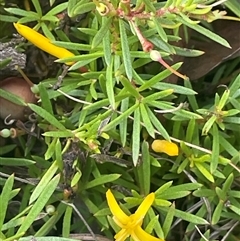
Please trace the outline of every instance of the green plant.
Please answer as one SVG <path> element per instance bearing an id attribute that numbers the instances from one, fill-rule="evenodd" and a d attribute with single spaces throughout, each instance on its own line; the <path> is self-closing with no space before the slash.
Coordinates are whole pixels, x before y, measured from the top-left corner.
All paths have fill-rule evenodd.
<path id="1" fill-rule="evenodd" d="M 28 34 L 33 34 L 30 41 L 46 52 L 53 53 L 50 48 L 60 47 L 66 55 L 54 55 L 63 59 L 55 60 L 62 65 L 46 66 L 51 70 L 41 80 L 33 79 L 37 85 L 38 103 L 26 103 L 20 98 L 1 90 L 1 97 L 20 105 L 27 105 L 34 113 L 26 123 L 18 120 L 7 135 L 8 126 L 4 127 L 0 133 L 2 137 L 15 137 L 14 141 L 1 147 L 0 163 L 3 167 L 0 180 L 3 188 L 0 198 L 0 206 L 2 210 L 0 217 L 0 240 L 31 240 L 31 235 L 49 240 L 49 236 L 63 236 L 59 240 L 68 240 L 78 238 L 85 240 L 87 232 L 95 239 L 105 238 L 112 240 L 117 228 L 111 218 L 105 195 L 108 188 L 115 189 L 114 193 L 117 199 L 127 202 L 119 206 L 125 211 L 137 207 L 150 192 L 155 192 L 155 201 L 147 214 L 143 224 L 144 230 L 164 240 L 213 240 L 222 238 L 231 241 L 239 235 L 239 231 L 233 229 L 239 224 L 240 208 L 239 179 L 240 175 L 239 164 L 240 159 L 239 148 L 240 86 L 239 59 L 231 59 L 193 83 L 181 69 L 185 56 L 194 60 L 205 53 L 188 45 L 177 44 L 184 40 L 187 44 L 191 39 L 199 38 L 202 42 L 212 40 L 229 49 L 229 43 L 214 31 L 212 21 L 222 19 L 239 20 L 238 2 L 234 0 L 222 1 L 181 0 L 155 1 L 88 1 L 84 0 L 54 1 L 43 1 L 33 0 L 25 3 L 25 11 L 22 6 L 0 9 L 4 12 L 0 21 L 27 24 L 36 30 L 42 32 L 50 42 L 48 48 L 43 48 L 34 42 L 35 32 L 28 30 L 23 36 L 28 39 Z M 168 143 L 173 142 L 178 144 L 179 155 L 156 154 L 149 146 L 156 139 L 163 139 Z M 208 96 L 201 92 L 209 82 L 213 90 Z M 29 45 L 21 43 L 19 47 L 24 51 Z M 181 61 L 170 61 L 175 56 L 181 56 Z M 220 4 L 224 5 L 230 13 L 221 10 Z M 174 75 L 179 77 L 179 81 L 168 79 Z M 37 56 L 36 64 L 42 66 L 44 62 L 39 62 Z M 13 213 L 5 211 L 13 206 Z M 20 188 L 14 188 L 17 183 L 21 184 Z M 61 70 L 65 62 L 69 65 Z"/>

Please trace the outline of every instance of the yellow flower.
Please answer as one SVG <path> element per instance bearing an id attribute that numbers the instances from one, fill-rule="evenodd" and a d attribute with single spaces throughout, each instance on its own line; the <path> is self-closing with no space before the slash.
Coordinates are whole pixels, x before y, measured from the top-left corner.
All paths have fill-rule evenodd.
<path id="1" fill-rule="evenodd" d="M 118 204 L 116 200 L 111 191 L 112 190 L 108 190 L 106 194 L 107 201 L 111 212 L 113 215 L 113 219 L 114 221 L 121 229 L 114 237 L 116 241 L 123 241 L 130 236 L 131 236 L 134 241 L 163 241 L 162 239 L 156 238 L 152 236 L 142 229 L 141 226 L 143 222 L 143 219 L 153 202 L 155 198 L 155 194 L 153 193 L 149 194 L 144 200 L 138 208 L 137 211 L 129 216 L 124 213 Z"/>
<path id="2" fill-rule="evenodd" d="M 175 143 L 164 140 L 154 140 L 152 144 L 152 149 L 156 152 L 161 152 L 165 153 L 170 156 L 177 156 L 179 152 L 178 146 Z"/>
<path id="3" fill-rule="evenodd" d="M 46 52 L 60 59 L 60 58 L 64 58 L 76 56 L 74 54 L 66 49 L 57 46 L 51 43 L 49 39 L 44 36 L 31 28 L 28 27 L 24 25 L 18 23 L 14 23 L 13 22 L 14 26 L 20 35 L 21 35 L 37 47 Z M 72 62 L 68 62 L 67 65 L 71 65 L 74 63 Z"/>

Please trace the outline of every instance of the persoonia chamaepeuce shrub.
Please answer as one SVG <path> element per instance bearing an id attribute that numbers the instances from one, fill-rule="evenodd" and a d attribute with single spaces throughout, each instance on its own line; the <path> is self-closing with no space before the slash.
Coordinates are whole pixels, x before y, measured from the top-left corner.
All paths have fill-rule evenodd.
<path id="1" fill-rule="evenodd" d="M 0 2 L 0 27 L 6 38 L 0 34 L 4 55 L 14 49 L 28 58 L 25 69 L 19 70 L 29 89 L 35 94 L 34 101 L 25 101 L 24 93 L 3 87 L 0 80 L 0 105 L 10 112 L 0 124 L 0 183 L 1 187 L 0 206 L 0 240 L 59 240 L 64 241 L 77 240 L 133 240 L 137 241 L 184 240 L 237 240 L 240 234 L 238 228 L 240 217 L 240 137 L 240 90 L 239 59 L 234 57 L 239 48 L 227 39 L 225 28 L 240 21 L 239 4 L 237 0 L 208 0 L 130 1 L 126 0 L 100 1 L 77 0 L 59 1 L 26 0 L 22 2 Z M 190 58 L 192 62 L 209 53 L 214 43 L 231 51 L 217 63 L 218 67 L 194 81 L 184 72 L 183 63 Z M 0 69 L 6 68 L 11 61 L 11 54 L 0 62 Z M 28 112 L 20 113 L 25 118 L 13 118 L 17 106 Z M 219 35 L 215 25 L 219 20 L 223 24 Z M 209 47 L 203 51 L 199 48 L 196 40 Z M 16 38 L 11 39 L 13 33 L 20 33 Z M 9 108 L 9 103 L 14 104 L 14 111 Z M 210 55 L 208 62 L 215 61 Z M 232 40 L 238 33 L 230 35 Z"/>

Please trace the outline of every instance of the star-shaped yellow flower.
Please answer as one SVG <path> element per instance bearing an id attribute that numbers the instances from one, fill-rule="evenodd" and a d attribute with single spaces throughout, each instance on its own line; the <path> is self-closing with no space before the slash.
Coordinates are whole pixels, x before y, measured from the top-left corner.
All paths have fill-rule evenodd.
<path id="1" fill-rule="evenodd" d="M 144 200 L 138 208 L 135 213 L 129 216 L 124 213 L 118 204 L 116 200 L 111 191 L 112 190 L 108 190 L 106 194 L 107 201 L 111 212 L 113 215 L 113 219 L 115 222 L 121 229 L 114 237 L 116 241 L 123 241 L 130 236 L 131 236 L 134 241 L 163 241 L 162 239 L 156 238 L 152 236 L 142 229 L 141 226 L 143 222 L 143 219 L 147 212 L 150 207 L 154 201 L 155 197 L 154 193 L 149 194 Z"/>

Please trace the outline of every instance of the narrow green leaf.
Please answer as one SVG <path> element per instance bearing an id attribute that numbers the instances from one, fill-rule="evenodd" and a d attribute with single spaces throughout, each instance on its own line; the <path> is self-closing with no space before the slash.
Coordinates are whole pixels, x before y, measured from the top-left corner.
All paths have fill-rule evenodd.
<path id="1" fill-rule="evenodd" d="M 99 45 L 103 40 L 103 39 L 110 27 L 110 26 L 112 19 L 113 18 L 108 18 L 104 17 L 106 18 L 102 18 L 102 25 L 98 32 L 97 33 L 94 37 L 92 41 L 92 49 L 93 49 Z M 92 4 L 95 6 L 95 5 L 93 2 Z"/>
<path id="2" fill-rule="evenodd" d="M 207 37 L 220 44 L 226 47 L 231 48 L 231 47 L 227 41 L 220 36 L 201 26 L 196 24 L 192 24 L 188 21 L 192 21 L 185 15 L 180 13 L 181 17 L 180 16 L 176 16 L 176 20 L 182 23 L 192 29 Z"/>
<path id="3" fill-rule="evenodd" d="M 46 141 L 47 142 L 50 142 L 50 144 L 48 143 L 48 148 L 44 155 L 45 160 L 49 160 L 53 155 L 55 151 L 55 146 L 58 138 L 53 137 L 51 142 L 49 141 L 47 141 L 47 139 L 51 139 L 50 138 L 46 138 Z"/>
<path id="4" fill-rule="evenodd" d="M 57 46 L 65 48 L 71 50 L 78 50 L 87 51 L 91 51 L 92 48 L 91 45 L 87 44 L 77 43 L 73 42 L 61 41 L 51 41 L 51 43 Z"/>
<path id="5" fill-rule="evenodd" d="M 42 108 L 49 112 L 52 116 L 53 115 L 53 111 L 51 102 L 48 95 L 47 91 L 45 87 L 41 82 L 38 86 L 41 100 L 41 104 Z"/>
<path id="6" fill-rule="evenodd" d="M 195 190 L 203 186 L 201 185 L 203 184 L 197 183 L 184 183 L 186 184 L 182 184 L 174 186 L 169 187 L 164 193 L 170 193 L 170 194 L 174 192 L 183 191 L 190 191 Z"/>
<path id="7" fill-rule="evenodd" d="M 14 22 L 18 22 L 18 20 L 20 24 L 20 22 L 18 17 L 11 16 L 9 15 L 5 15 L 1 14 L 1 21 L 4 22 L 9 22 L 13 23 Z M 35 19 L 37 19 L 36 16 Z"/>
<path id="8" fill-rule="evenodd" d="M 138 107 L 134 112 L 133 130 L 132 137 L 132 157 L 134 166 L 137 166 L 138 161 L 139 157 L 140 147 L 140 127 L 141 129 L 140 122 L 140 111 Z"/>
<path id="9" fill-rule="evenodd" d="M 190 105 L 195 112 L 198 108 L 199 110 L 199 108 L 195 95 L 188 95 L 187 97 L 189 101 Z M 188 88 L 186 89 L 192 90 L 192 86 L 191 81 L 187 80 L 184 80 L 184 86 Z M 197 94 L 196 91 L 195 94 Z"/>
<path id="10" fill-rule="evenodd" d="M 2 191 L 0 197 L 0 210 L 1 208 L 0 215 L 0 231 L 2 228 L 2 226 L 4 222 L 8 206 L 9 200 L 10 200 L 11 192 L 13 187 L 14 179 L 14 175 L 12 174 L 7 180 L 4 185 L 2 189 Z"/>
<path id="11" fill-rule="evenodd" d="M 96 178 L 93 180 L 87 183 L 85 187 L 85 190 L 91 188 L 102 185 L 106 183 L 112 182 L 118 179 L 121 175 L 119 174 L 108 174 L 106 175 L 101 175 L 100 177 Z"/>
<path id="12" fill-rule="evenodd" d="M 22 218 L 14 219 L 13 219 L 9 221 L 3 225 L 1 231 L 9 230 L 10 228 L 14 228 L 21 225 L 24 221 L 25 217 L 20 217 Z"/>
<path id="13" fill-rule="evenodd" d="M 104 57 L 106 64 L 109 65 L 111 64 L 112 54 L 111 41 L 110 37 L 110 33 L 109 29 L 108 29 L 103 38 L 103 43 Z"/>
<path id="14" fill-rule="evenodd" d="M 150 119 L 152 123 L 156 128 L 159 133 L 160 131 L 160 133 L 163 137 L 165 139 L 169 141 L 170 141 L 170 137 L 167 131 L 163 126 L 159 120 L 156 116 L 150 109 L 147 105 L 146 108 Z"/>
<path id="15" fill-rule="evenodd" d="M 142 160 L 141 164 L 137 167 L 139 181 L 141 193 L 142 194 L 146 195 L 149 194 L 150 190 L 151 174 L 150 168 L 151 168 L 150 156 L 149 151 L 149 147 L 148 142 L 144 141 L 143 140 L 142 147 Z"/>
<path id="16" fill-rule="evenodd" d="M 32 0 L 32 2 L 37 13 L 39 17 L 39 19 L 42 15 L 42 8 L 41 8 L 39 0 Z"/>
<path id="17" fill-rule="evenodd" d="M 55 156 L 57 164 L 57 165 L 62 172 L 63 169 L 62 154 L 62 150 L 61 143 L 59 139 L 57 139 L 55 147 Z"/>
<path id="18" fill-rule="evenodd" d="M 179 174 L 183 172 L 183 169 L 184 171 L 186 167 L 189 163 L 189 161 L 186 157 L 181 163 L 178 168 L 177 170 L 177 174 Z"/>
<path id="19" fill-rule="evenodd" d="M 225 151 L 229 153 L 232 157 L 237 156 L 239 156 L 239 150 L 238 150 L 230 143 L 221 135 L 219 135 L 219 141 L 220 145 L 224 148 Z"/>
<path id="20" fill-rule="evenodd" d="M 12 60 L 12 59 L 13 58 L 9 57 L 5 59 L 0 61 L 0 70 L 6 67 Z M 5 20 L 0 20 L 3 21 Z"/>
<path id="21" fill-rule="evenodd" d="M 221 200 L 219 200 L 219 202 L 215 209 L 213 213 L 212 220 L 211 224 L 212 222 L 212 226 L 213 225 L 217 224 L 220 219 L 221 215 L 224 205 L 223 201 Z"/>
<path id="22" fill-rule="evenodd" d="M 236 190 L 236 191 L 235 190 L 228 190 L 228 194 L 230 197 L 234 197 L 240 199 L 240 192 Z M 224 189 L 224 188 L 223 188 Z M 225 190 L 224 191 L 225 191 Z"/>
<path id="23" fill-rule="evenodd" d="M 174 120 L 182 120 L 197 119 L 203 119 L 203 117 L 195 113 L 182 109 L 178 110 L 180 111 L 176 111 L 174 114 L 176 115 L 171 119 Z"/>
<path id="24" fill-rule="evenodd" d="M 211 173 L 204 167 L 202 163 L 194 162 L 194 164 L 197 168 L 205 177 L 206 178 L 213 183 L 214 183 L 214 179 Z"/>
<path id="25" fill-rule="evenodd" d="M 240 208 L 237 207 L 233 205 L 230 205 L 229 208 L 240 217 Z"/>
<path id="26" fill-rule="evenodd" d="M 158 92 L 155 93 L 143 98 L 142 103 L 145 103 L 146 104 L 152 101 L 154 101 L 160 99 L 161 99 L 170 95 L 175 91 L 172 89 L 168 89 L 166 90 L 165 90 Z"/>
<path id="27" fill-rule="evenodd" d="M 140 92 L 147 89 L 152 87 L 159 82 L 164 79 L 171 75 L 173 73 L 169 70 L 167 69 L 165 70 L 164 70 L 158 74 L 154 76 L 149 80 L 144 83 L 144 84 L 139 87 L 138 91 Z M 182 63 L 178 63 L 171 66 L 171 67 L 176 70 L 181 67 Z M 169 90 L 169 87 L 168 88 Z"/>
<path id="28" fill-rule="evenodd" d="M 22 99 L 18 96 L 15 95 L 10 92 L 3 90 L 5 89 L 0 89 L 0 97 L 10 101 L 11 102 L 21 106 L 26 106 L 26 104 L 23 99 Z"/>
<path id="29" fill-rule="evenodd" d="M 216 193 L 219 199 L 219 200 L 224 201 L 226 201 L 227 195 L 226 197 L 226 193 L 223 192 L 222 189 L 221 189 L 218 187 L 216 187 L 215 190 Z"/>
<path id="30" fill-rule="evenodd" d="M 16 234 L 14 235 L 9 238 L 4 239 L 4 241 L 13 241 L 17 240 L 25 234 L 26 233 L 22 232 L 18 234 Z"/>
<path id="31" fill-rule="evenodd" d="M 33 223 L 36 218 L 40 213 L 54 192 L 60 180 L 60 174 L 59 174 L 56 176 L 50 181 L 48 183 L 32 207 L 25 220 L 20 227 L 17 232 L 17 234 L 21 233 L 22 232 L 26 232 L 30 227 Z"/>
<path id="32" fill-rule="evenodd" d="M 29 205 L 31 205 L 42 193 L 45 190 L 53 176 L 54 176 L 58 168 L 57 162 L 55 161 L 54 161 L 51 166 L 44 175 L 41 179 L 40 181 L 34 190 L 29 200 Z"/>
<path id="33" fill-rule="evenodd" d="M 155 195 L 157 199 L 158 198 L 160 194 L 161 194 L 171 187 L 173 182 L 174 181 L 170 181 L 164 184 L 155 191 Z"/>
<path id="34" fill-rule="evenodd" d="M 210 224 L 206 220 L 196 215 L 191 214 L 186 212 L 187 211 L 183 211 L 176 209 L 175 210 L 175 215 L 174 213 L 175 217 L 176 217 L 180 218 L 191 223 L 198 224 L 204 224 L 202 225 Z M 162 208 L 156 207 L 158 209 L 162 210 L 167 213 L 169 212 L 170 207 L 160 207 Z"/>
<path id="35" fill-rule="evenodd" d="M 206 52 L 202 51 L 193 49 L 183 48 L 175 46 L 174 47 L 176 54 L 177 55 L 178 55 L 186 57 L 197 57 L 202 55 Z"/>
<path id="36" fill-rule="evenodd" d="M 126 144 L 127 134 L 127 129 L 128 119 L 126 118 L 121 121 L 119 125 L 119 129 L 120 137 L 122 144 L 123 148 Z M 120 111 L 123 113 L 128 109 L 129 105 L 129 98 L 126 98 L 122 100 L 121 105 Z"/>
<path id="37" fill-rule="evenodd" d="M 143 0 L 143 1 L 146 6 L 148 10 L 154 13 L 156 12 L 156 10 L 152 2 L 148 0 Z"/>
<path id="38" fill-rule="evenodd" d="M 188 191 L 177 191 L 173 192 L 165 192 L 159 195 L 159 198 L 162 199 L 168 200 L 173 199 L 177 199 L 182 198 L 187 196 L 192 192 Z"/>
<path id="39" fill-rule="evenodd" d="M 115 102 L 114 87 L 113 70 L 113 59 L 112 59 L 111 63 L 108 67 L 107 65 L 106 76 L 106 90 L 109 101 L 110 104 L 112 109 L 114 110 L 115 108 Z"/>
<path id="40" fill-rule="evenodd" d="M 35 161 L 30 160 L 28 159 L 22 158 L 18 158 L 4 157 L 0 157 L 0 165 L 7 166 L 27 166 L 35 164 Z"/>
<path id="41" fill-rule="evenodd" d="M 40 18 L 38 14 L 37 13 L 32 11 L 28 11 L 16 8 L 5 8 L 3 9 L 9 13 L 13 13 L 12 14 L 21 16 L 26 17 L 35 17 L 33 18 L 38 19 Z"/>
<path id="42" fill-rule="evenodd" d="M 226 90 L 225 90 L 219 102 L 216 107 L 218 111 L 222 110 L 222 109 L 226 104 L 228 100 L 230 94 L 230 90 L 228 89 Z"/>
<path id="43" fill-rule="evenodd" d="M 77 70 L 78 69 L 82 67 L 87 65 L 97 59 L 98 58 L 91 58 L 81 61 L 79 61 L 72 65 L 69 69 L 69 71 Z"/>
<path id="44" fill-rule="evenodd" d="M 144 124 L 144 126 L 151 137 L 155 138 L 155 131 L 153 126 L 149 117 L 149 115 L 145 106 L 143 103 L 140 103 L 140 106 L 141 118 Z M 147 110 L 151 111 L 150 109 Z"/>
<path id="45" fill-rule="evenodd" d="M 214 123 L 213 125 L 212 132 L 213 137 L 212 152 L 210 166 L 210 172 L 213 173 L 217 170 L 218 163 L 219 159 L 220 151 L 219 134 L 219 130 L 218 129 L 217 124 Z"/>
<path id="46" fill-rule="evenodd" d="M 196 120 L 192 119 L 193 120 L 190 120 L 187 128 L 186 137 L 185 141 L 188 142 L 192 143 L 193 136 L 195 127 L 196 126 L 195 123 L 196 125 Z"/>
<path id="47" fill-rule="evenodd" d="M 235 14 L 240 18 L 240 17 L 239 1 L 237 0 L 232 0 L 230 1 L 225 1 L 223 4 L 228 8 Z"/>
<path id="48" fill-rule="evenodd" d="M 41 20 L 44 21 L 56 22 L 60 21 L 58 20 L 60 19 L 55 16 L 50 16 L 46 15 L 42 17 Z"/>
<path id="49" fill-rule="evenodd" d="M 78 170 L 73 177 L 71 181 L 71 185 L 69 186 L 74 187 L 76 184 L 77 186 L 77 184 L 79 181 L 82 175 L 81 171 L 79 170 Z"/>
<path id="50" fill-rule="evenodd" d="M 160 199 L 162 198 L 158 199 L 155 199 L 155 202 L 154 202 L 157 206 L 162 207 L 167 207 L 171 206 L 172 203 L 171 202 L 164 199 Z"/>
<path id="51" fill-rule="evenodd" d="M 66 9 L 67 9 L 69 2 L 70 1 L 63 3 L 59 4 L 48 12 L 47 13 L 47 14 L 42 17 L 49 16 L 54 16 L 62 12 Z"/>
<path id="52" fill-rule="evenodd" d="M 141 96 L 134 86 L 133 86 L 132 82 L 130 82 L 127 78 L 122 75 L 121 77 L 120 75 L 120 80 L 123 85 L 129 93 L 137 99 L 140 99 L 141 97 Z"/>
<path id="53" fill-rule="evenodd" d="M 235 95 L 238 91 L 239 93 L 240 85 L 240 74 L 238 74 L 238 75 L 232 83 L 229 89 L 230 91 L 230 95 L 232 98 L 234 94 Z"/>
<path id="54" fill-rule="evenodd" d="M 177 93 L 190 96 L 195 95 L 198 93 L 196 92 L 191 88 L 187 88 L 183 86 L 178 85 L 169 83 L 160 82 L 158 83 L 154 85 L 153 84 L 153 88 L 159 89 L 160 90 L 164 90 L 173 89 L 175 94 L 176 93 Z"/>
<path id="55" fill-rule="evenodd" d="M 17 147 L 17 144 L 11 144 L 9 145 L 4 145 L 4 146 L 0 148 L 0 156 L 3 156 L 4 154 L 8 153 L 13 150 Z"/>
<path id="56" fill-rule="evenodd" d="M 165 218 L 165 220 L 163 224 L 163 227 L 162 228 L 164 233 L 164 237 L 167 238 L 167 236 L 171 228 L 175 212 L 175 204 L 173 201 L 173 203 L 170 207 L 168 212 Z"/>
<path id="57" fill-rule="evenodd" d="M 78 6 L 74 8 L 73 15 L 74 16 L 75 16 L 89 12 L 96 8 L 96 7 L 95 3 L 91 2 L 87 3 L 85 3 Z"/>
<path id="58" fill-rule="evenodd" d="M 63 131 L 67 129 L 52 115 L 47 111 L 40 107 L 34 104 L 28 104 L 29 107 L 37 114 L 47 121 L 52 125 L 57 128 Z"/>
<path id="59" fill-rule="evenodd" d="M 157 30 L 159 36 L 163 41 L 168 42 L 168 38 L 166 33 L 158 20 L 158 18 L 154 17 L 152 17 L 152 19 L 154 23 Z"/>
<path id="60" fill-rule="evenodd" d="M 37 239 L 37 241 L 76 241 L 75 237 L 74 239 L 61 237 L 52 236 L 40 237 L 38 236 L 40 235 L 36 235 Z M 32 241 L 33 237 L 34 236 L 28 236 L 30 237 L 25 237 L 20 239 L 19 241 Z M 49 225 L 51 225 L 51 224 L 52 223 L 48 224 Z M 52 227 L 54 225 L 50 226 Z"/>
<path id="61" fill-rule="evenodd" d="M 88 54 L 84 54 L 78 55 L 71 57 L 64 58 L 56 60 L 55 62 L 61 63 L 70 62 L 85 61 L 85 60 L 94 59 L 101 57 L 105 56 L 103 55 L 105 54 L 101 51 L 97 52 Z"/>
<path id="62" fill-rule="evenodd" d="M 73 15 L 76 6 L 78 2 L 78 0 L 68 0 L 68 2 L 67 13 L 69 17 L 74 17 L 74 13 Z"/>
<path id="63" fill-rule="evenodd" d="M 231 186 L 233 182 L 234 178 L 234 176 L 232 172 L 227 178 L 223 185 L 222 190 L 226 195 L 231 189 Z M 239 191 L 239 195 L 240 197 L 240 193 Z M 229 196 L 231 196 L 230 194 Z"/>
<path id="64" fill-rule="evenodd" d="M 66 238 L 69 237 L 71 225 L 72 221 L 71 222 L 72 217 L 73 209 L 71 206 L 67 206 L 63 219 L 62 232 L 62 236 Z"/>
<path id="65" fill-rule="evenodd" d="M 147 215 L 148 213 L 147 217 L 148 217 L 150 221 L 147 225 L 145 229 L 146 232 L 151 233 L 153 232 L 153 229 L 155 231 L 157 236 L 162 239 L 160 239 L 161 241 L 164 237 L 164 234 L 160 223 L 159 220 L 159 215 L 156 215 L 152 207 L 150 207 L 150 210 L 149 208 Z M 158 241 L 160 240 L 158 239 L 157 239 Z"/>
<path id="66" fill-rule="evenodd" d="M 120 123 L 121 123 L 121 121 L 127 118 L 128 118 L 129 114 L 130 116 L 133 111 L 137 109 L 139 104 L 137 103 L 131 107 L 122 114 L 115 119 L 113 120 L 101 130 L 104 132 L 108 131 L 110 130 L 116 126 Z"/>
<path id="67" fill-rule="evenodd" d="M 126 31 L 123 20 L 119 20 L 120 33 L 121 43 L 123 59 L 124 66 L 125 68 L 126 74 L 130 82 L 132 79 L 132 65 L 130 53 L 128 41 Z"/>
<path id="68" fill-rule="evenodd" d="M 54 215 L 52 216 L 36 231 L 35 236 L 39 238 L 37 238 L 38 240 L 36 241 L 39 241 L 40 237 L 43 236 L 42 239 L 43 237 L 42 241 L 46 241 L 46 235 L 50 235 L 48 234 L 52 231 L 52 227 L 56 226 L 55 225 L 63 215 L 66 209 L 67 205 L 60 202 L 60 203 L 56 209 L 56 211 Z M 52 241 L 59 240 L 55 237 L 53 237 Z M 31 235 L 30 238 L 32 238 Z M 48 240 L 50 241 L 52 239 Z M 31 241 L 33 240 L 28 240 Z M 64 239 L 63 237 L 62 239 Z"/>
<path id="69" fill-rule="evenodd" d="M 205 124 L 202 130 L 202 135 L 207 135 L 207 134 L 212 127 L 215 122 L 217 119 L 218 118 L 214 115 L 212 116 L 211 117 Z"/>
<path id="70" fill-rule="evenodd" d="M 62 138 L 66 137 L 64 138 L 70 137 L 74 137 L 74 134 L 69 130 L 65 130 L 67 131 L 51 131 L 43 133 L 42 135 L 45 136 L 57 138 Z"/>

